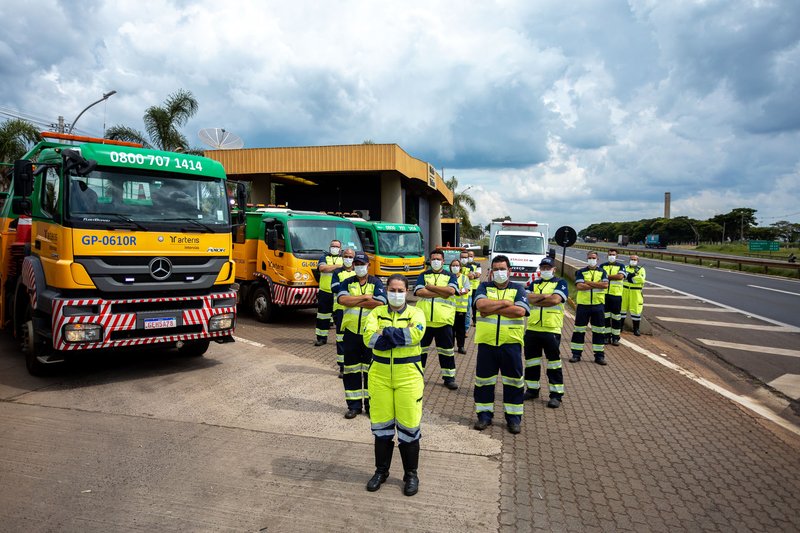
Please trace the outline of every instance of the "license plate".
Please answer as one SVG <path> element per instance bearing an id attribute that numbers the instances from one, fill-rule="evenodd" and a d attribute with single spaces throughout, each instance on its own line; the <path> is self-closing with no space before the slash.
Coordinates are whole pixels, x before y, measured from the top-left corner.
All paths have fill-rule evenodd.
<path id="1" fill-rule="evenodd" d="M 148 330 L 152 329 L 171 328 L 177 326 L 177 319 L 174 317 L 164 317 L 160 318 L 149 318 L 144 320 L 144 329 Z"/>

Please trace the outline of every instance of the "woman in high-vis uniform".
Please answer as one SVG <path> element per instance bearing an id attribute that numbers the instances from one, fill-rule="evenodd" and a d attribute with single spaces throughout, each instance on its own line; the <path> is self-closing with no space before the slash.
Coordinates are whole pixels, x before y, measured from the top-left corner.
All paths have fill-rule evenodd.
<path id="1" fill-rule="evenodd" d="M 407 304 L 408 282 L 406 276 L 395 274 L 388 278 L 386 292 L 388 304 L 374 308 L 367 318 L 363 335 L 364 343 L 374 351 L 368 377 L 368 390 L 371 403 L 370 419 L 372 432 L 375 437 L 374 447 L 376 470 L 366 487 L 368 491 L 377 491 L 388 478 L 396 433 L 404 470 L 404 495 L 411 496 L 417 493 L 419 482 L 417 474 L 419 452 L 420 426 L 424 385 L 420 342 L 426 330 L 426 321 L 423 311 Z"/>

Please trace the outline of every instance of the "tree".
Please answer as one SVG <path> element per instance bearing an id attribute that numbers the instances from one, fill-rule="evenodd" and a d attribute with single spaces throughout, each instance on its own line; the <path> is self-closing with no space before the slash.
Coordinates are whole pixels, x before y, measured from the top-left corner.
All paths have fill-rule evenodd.
<path id="1" fill-rule="evenodd" d="M 777 236 L 787 242 L 794 242 L 800 240 L 800 224 L 794 223 L 787 221 L 779 221 L 769 225 L 777 230 Z"/>
<path id="2" fill-rule="evenodd" d="M 12 164 L 15 160 L 22 158 L 32 145 L 40 141 L 41 137 L 37 128 L 29 122 L 19 119 L 8 119 L 0 125 L 0 162 Z M 7 190 L 9 185 L 9 179 L 12 167 L 4 165 L 0 168 L 0 190 Z"/>
<path id="3" fill-rule="evenodd" d="M 153 148 L 166 151 L 176 151 L 190 153 L 202 153 L 202 150 L 190 148 L 187 138 L 177 129 L 186 123 L 198 111 L 198 103 L 190 91 L 181 89 L 167 97 L 163 106 L 152 106 L 146 109 L 143 118 L 148 138 L 138 131 L 125 125 L 116 125 L 107 130 L 106 135 L 108 139 L 140 143 L 147 148 Z"/>
<path id="4" fill-rule="evenodd" d="M 442 210 L 442 216 L 445 218 L 453 218 L 460 219 L 462 235 L 468 238 L 476 238 L 481 235 L 473 235 L 473 226 L 470 220 L 468 208 L 473 212 L 476 207 L 474 199 L 465 192 L 470 188 L 457 192 L 458 184 L 458 179 L 454 176 L 444 182 L 453 193 L 453 201 L 452 205 L 444 206 Z"/>
<path id="5" fill-rule="evenodd" d="M 722 226 L 724 235 L 723 240 L 727 238 L 734 240 L 738 237 L 743 240 L 747 237 L 750 227 L 757 225 L 755 214 L 757 210 L 749 208 L 735 208 L 728 213 L 716 215 L 709 220 Z"/>

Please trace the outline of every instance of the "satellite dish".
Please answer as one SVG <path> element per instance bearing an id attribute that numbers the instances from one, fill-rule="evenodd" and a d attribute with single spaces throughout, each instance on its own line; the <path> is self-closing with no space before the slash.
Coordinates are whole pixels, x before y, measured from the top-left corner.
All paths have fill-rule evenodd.
<path id="1" fill-rule="evenodd" d="M 238 136 L 222 128 L 204 128 L 199 131 L 199 139 L 205 144 L 215 149 L 238 149 L 244 146 L 243 140 Z"/>

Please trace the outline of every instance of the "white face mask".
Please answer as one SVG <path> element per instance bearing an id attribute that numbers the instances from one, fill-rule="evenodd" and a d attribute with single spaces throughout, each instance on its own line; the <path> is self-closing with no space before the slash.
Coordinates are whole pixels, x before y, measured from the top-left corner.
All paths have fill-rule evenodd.
<path id="1" fill-rule="evenodd" d="M 469 263 L 469 258 L 460 258 L 460 263 L 463 265 L 465 265 Z"/>
<path id="2" fill-rule="evenodd" d="M 554 274 L 554 270 L 542 270 L 540 271 L 541 275 L 541 278 L 545 280 L 549 280 L 553 278 Z"/>
<path id="3" fill-rule="evenodd" d="M 629 262 L 630 266 L 637 266 L 638 264 L 638 260 L 630 260 Z"/>
<path id="4" fill-rule="evenodd" d="M 608 257 L 608 261 L 611 263 L 615 263 L 617 259 L 617 256 L 615 255 L 609 255 Z"/>
<path id="5" fill-rule="evenodd" d="M 331 248 L 330 246 L 330 254 L 335 256 L 339 255 L 340 251 L 341 251 L 340 247 L 336 247 L 332 246 Z"/>
<path id="6" fill-rule="evenodd" d="M 430 265 L 431 263 L 431 268 L 435 271 L 441 270 L 443 263 L 441 260 L 431 260 Z"/>
<path id="7" fill-rule="evenodd" d="M 358 277 L 363 277 L 367 276 L 368 272 L 368 265 L 356 265 L 354 268 L 355 272 Z"/>
<path id="8" fill-rule="evenodd" d="M 596 266 L 597 264 L 597 259 L 595 258 L 591 258 L 587 259 L 588 266 Z"/>
<path id="9" fill-rule="evenodd" d="M 451 266 L 451 271 L 452 273 L 457 275 L 460 271 L 460 266 Z"/>
<path id="10" fill-rule="evenodd" d="M 497 270 L 493 272 L 493 279 L 495 283 L 499 284 L 503 284 L 508 281 L 508 270 Z"/>
<path id="11" fill-rule="evenodd" d="M 397 308 L 401 307 L 405 304 L 406 296 L 406 292 L 387 292 L 387 298 L 389 305 Z"/>
<path id="12" fill-rule="evenodd" d="M 473 263 L 474 261 L 474 257 L 469 257 L 468 260 L 469 263 Z"/>
<path id="13" fill-rule="evenodd" d="M 350 268 L 353 264 L 354 258 L 346 257 L 344 258 L 343 259 L 343 263 L 345 267 Z"/>

